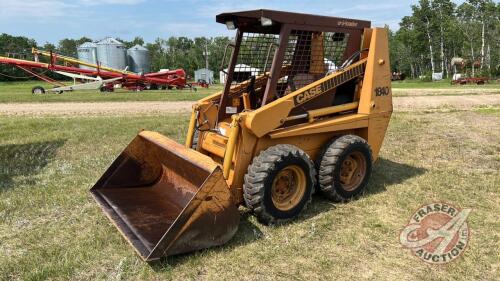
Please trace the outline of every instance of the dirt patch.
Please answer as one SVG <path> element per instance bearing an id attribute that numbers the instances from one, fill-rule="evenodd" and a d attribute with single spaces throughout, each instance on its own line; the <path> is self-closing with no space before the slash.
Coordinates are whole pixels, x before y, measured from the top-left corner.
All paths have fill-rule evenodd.
<path id="1" fill-rule="evenodd" d="M 61 115 L 65 116 L 78 115 L 121 115 L 175 113 L 180 113 L 189 112 L 194 102 L 190 101 L 184 102 L 111 102 L 89 103 L 72 102 L 52 103 L 8 103 L 0 104 L 0 115 Z M 500 105 L 500 94 L 493 94 L 489 95 L 449 96 L 416 96 L 394 97 L 394 111 L 407 111 L 447 107 L 461 109 L 467 109 L 479 106 L 485 106 Z"/>
<path id="2" fill-rule="evenodd" d="M 432 95 L 430 96 L 439 95 L 483 95 L 500 94 L 500 89 L 484 88 L 462 88 L 458 85 L 457 88 L 448 88 L 440 89 L 432 88 L 426 89 L 404 88 L 400 88 L 392 89 L 393 94 L 396 96 L 423 96 Z"/>
<path id="3" fill-rule="evenodd" d="M 419 96 L 395 97 L 393 98 L 394 110 L 399 111 L 406 111 L 437 108 L 446 107 L 461 109 L 468 109 L 479 106 L 489 106 L 500 105 L 500 94 L 495 94 L 493 95 L 483 95 L 461 96 Z"/>
<path id="4" fill-rule="evenodd" d="M 191 107 L 194 102 L 187 102 L 103 102 L 95 103 L 73 102 L 49 103 L 14 103 L 0 104 L 0 114 L 9 115 L 114 115 L 137 114 L 146 114 L 186 112 L 190 111 Z"/>

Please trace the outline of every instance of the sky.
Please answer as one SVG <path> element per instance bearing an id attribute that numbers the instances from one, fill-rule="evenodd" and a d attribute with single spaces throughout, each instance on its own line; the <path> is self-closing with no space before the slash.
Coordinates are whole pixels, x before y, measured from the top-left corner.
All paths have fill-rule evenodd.
<path id="1" fill-rule="evenodd" d="M 370 20 L 374 26 L 383 26 L 387 24 L 393 29 L 397 29 L 401 18 L 411 13 L 410 5 L 415 4 L 417 0 L 374 1 L 362 0 L 291 0 L 287 1 L 237 0 L 226 1 L 202 0 L 0 0 L 0 33 L 33 38 L 41 45 L 46 42 L 55 43 L 64 38 L 72 38 L 76 39 L 84 36 L 97 40 L 108 36 L 131 40 L 136 36 L 142 36 L 146 42 L 153 42 L 157 37 L 166 38 L 173 36 L 185 36 L 189 37 L 206 36 L 233 36 L 234 31 L 228 31 L 224 25 L 215 22 L 215 16 L 219 13 L 225 12 L 258 9 L 271 9 L 331 16 Z"/>

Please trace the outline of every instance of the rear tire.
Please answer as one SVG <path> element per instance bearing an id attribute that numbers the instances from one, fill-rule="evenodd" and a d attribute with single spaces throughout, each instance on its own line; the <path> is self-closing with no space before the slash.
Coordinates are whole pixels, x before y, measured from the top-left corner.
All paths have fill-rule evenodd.
<path id="1" fill-rule="evenodd" d="M 335 139 L 327 145 L 321 157 L 318 172 L 318 179 L 320 192 L 327 198 L 336 202 L 345 202 L 356 198 L 363 193 L 371 175 L 372 169 L 372 154 L 370 146 L 363 138 L 353 135 L 345 135 Z"/>
<path id="2" fill-rule="evenodd" d="M 243 189 L 246 206 L 252 211 L 260 222 L 266 224 L 284 223 L 298 216 L 299 214 L 311 200 L 314 190 L 316 173 L 313 162 L 305 152 L 295 146 L 289 145 L 276 145 L 265 150 L 255 157 L 245 176 Z"/>

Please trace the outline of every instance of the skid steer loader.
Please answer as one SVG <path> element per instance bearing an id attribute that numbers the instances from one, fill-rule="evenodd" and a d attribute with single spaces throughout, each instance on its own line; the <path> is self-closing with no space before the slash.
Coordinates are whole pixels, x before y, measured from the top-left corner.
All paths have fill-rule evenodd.
<path id="1" fill-rule="evenodd" d="M 377 159 L 392 112 L 391 77 L 389 59 L 387 30 L 379 28 L 370 28 L 370 22 L 357 20 L 266 10 L 255 10 L 242 12 L 218 14 L 216 21 L 236 30 L 235 42 L 226 47 L 222 65 L 221 78 L 225 83 L 224 90 L 200 100 L 193 107 L 185 144 L 181 145 L 156 132 L 142 131 L 118 157 L 90 191 L 105 213 L 144 260 L 151 261 L 163 257 L 220 245 L 231 239 L 237 230 L 239 222 L 238 206 L 243 205 L 250 209 L 260 222 L 268 224 L 281 223 L 294 218 L 305 208 L 315 190 L 335 201 L 346 201 L 361 195 L 370 177 L 373 162 Z"/>

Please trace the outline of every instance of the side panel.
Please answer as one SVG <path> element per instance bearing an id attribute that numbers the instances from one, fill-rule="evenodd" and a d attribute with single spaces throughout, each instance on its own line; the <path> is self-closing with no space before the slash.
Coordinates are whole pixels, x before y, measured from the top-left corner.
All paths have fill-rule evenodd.
<path id="1" fill-rule="evenodd" d="M 382 28 L 374 28 L 372 32 L 370 47 L 363 85 L 361 91 L 359 108 L 358 113 L 364 114 L 368 114 L 386 112 L 392 112 L 392 101 L 391 78 L 388 43 L 388 37 L 386 29 Z"/>
<path id="2" fill-rule="evenodd" d="M 368 60 L 364 79 L 360 97 L 360 103 L 358 113 L 369 115 L 369 124 L 367 132 L 365 132 L 366 136 L 361 136 L 366 138 L 372 149 L 374 161 L 376 160 L 383 142 L 391 115 L 393 110 L 392 99 L 391 78 L 387 30 L 383 28 L 374 28 L 371 34 L 370 51 L 368 55 Z M 364 33 L 369 36 L 369 33 Z"/>
<path id="3" fill-rule="evenodd" d="M 367 140 L 371 147 L 373 155 L 374 162 L 378 157 L 387 129 L 390 120 L 391 114 L 390 112 L 384 112 L 370 116 L 369 120 L 368 133 Z"/>

